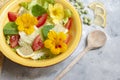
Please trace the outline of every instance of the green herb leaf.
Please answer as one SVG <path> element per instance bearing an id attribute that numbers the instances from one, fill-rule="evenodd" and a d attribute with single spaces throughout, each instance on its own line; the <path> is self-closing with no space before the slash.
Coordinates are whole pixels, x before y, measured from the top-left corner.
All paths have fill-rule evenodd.
<path id="1" fill-rule="evenodd" d="M 50 29 L 51 29 L 55 26 L 51 25 L 45 25 L 42 29 L 42 33 L 44 38 L 46 39 L 47 37 L 47 35 Z"/>
<path id="2" fill-rule="evenodd" d="M 57 55 L 52 54 L 49 49 L 49 52 L 46 54 L 45 54 L 38 59 L 39 60 L 50 59 L 57 56 Z"/>
<path id="3" fill-rule="evenodd" d="M 48 10 L 49 3 L 50 4 L 54 4 L 56 2 L 53 0 L 37 0 L 37 3 L 43 7 L 44 9 Z"/>
<path id="4" fill-rule="evenodd" d="M 47 11 L 49 4 L 48 2 L 45 2 L 43 6 Z"/>
<path id="5" fill-rule="evenodd" d="M 71 17 L 72 13 L 69 9 L 65 9 L 64 11 L 65 15 L 65 19 L 67 16 L 68 18 Z"/>
<path id="6" fill-rule="evenodd" d="M 54 4 L 56 2 L 53 0 L 37 0 L 37 1 L 40 5 L 44 5 L 45 2 L 48 2 L 50 4 Z"/>
<path id="7" fill-rule="evenodd" d="M 66 24 L 68 22 L 69 18 L 68 17 L 63 19 L 63 23 Z"/>
<path id="8" fill-rule="evenodd" d="M 47 1 L 49 3 L 54 4 L 56 2 L 53 0 L 44 0 Z"/>
<path id="9" fill-rule="evenodd" d="M 17 28 L 18 26 L 14 23 L 16 22 L 8 22 L 4 27 L 3 31 L 5 35 L 7 35 L 18 34 L 18 29 Z"/>
<path id="10" fill-rule="evenodd" d="M 20 5 L 21 6 L 28 10 L 28 8 L 29 2 L 21 2 Z"/>
<path id="11" fill-rule="evenodd" d="M 6 39 L 7 44 L 10 44 L 10 35 L 9 37 L 7 34 Z"/>
<path id="12" fill-rule="evenodd" d="M 33 6 L 32 9 L 32 14 L 37 17 L 38 16 L 42 15 L 42 14 L 46 13 L 46 10 L 42 7 L 39 5 L 37 4 Z"/>

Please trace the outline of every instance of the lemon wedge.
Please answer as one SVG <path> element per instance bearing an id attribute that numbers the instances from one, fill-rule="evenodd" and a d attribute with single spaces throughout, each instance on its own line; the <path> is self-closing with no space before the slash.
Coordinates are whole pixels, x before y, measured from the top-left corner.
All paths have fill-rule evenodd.
<path id="1" fill-rule="evenodd" d="M 96 5 L 95 11 L 95 15 L 100 14 L 103 16 L 106 16 L 106 11 L 104 7 L 105 6 Z"/>
<path id="2" fill-rule="evenodd" d="M 104 6 L 103 3 L 99 2 L 93 2 L 89 4 L 88 7 L 93 10 L 95 10 L 96 6 L 96 5 L 103 6 Z"/>
<path id="3" fill-rule="evenodd" d="M 99 26 L 105 27 L 106 25 L 106 19 L 103 15 L 99 14 L 97 14 L 96 16 L 95 14 L 94 24 L 98 25 Z"/>
<path id="4" fill-rule="evenodd" d="M 25 45 L 25 46 L 17 48 L 16 51 L 18 54 L 19 55 L 24 58 L 29 58 L 33 56 L 34 54 L 32 49 L 30 45 Z"/>

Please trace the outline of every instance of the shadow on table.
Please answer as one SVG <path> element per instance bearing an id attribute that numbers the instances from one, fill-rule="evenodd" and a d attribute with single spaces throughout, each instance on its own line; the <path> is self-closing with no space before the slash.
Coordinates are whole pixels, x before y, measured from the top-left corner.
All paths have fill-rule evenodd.
<path id="1" fill-rule="evenodd" d="M 3 67 L 4 65 L 2 75 L 2 80 L 9 80 L 7 79 L 14 80 L 35 80 L 33 79 L 38 80 L 47 80 L 49 77 L 49 80 L 53 80 L 56 74 L 60 72 L 58 71 L 62 71 L 60 69 L 64 68 L 64 66 L 65 66 L 63 62 L 56 65 L 44 68 L 31 68 L 22 66 L 11 61 L 5 58 L 5 61 Z"/>

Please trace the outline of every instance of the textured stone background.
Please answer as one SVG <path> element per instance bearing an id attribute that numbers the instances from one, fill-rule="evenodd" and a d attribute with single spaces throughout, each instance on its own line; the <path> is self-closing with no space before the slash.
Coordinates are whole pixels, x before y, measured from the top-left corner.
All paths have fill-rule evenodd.
<path id="1" fill-rule="evenodd" d="M 0 79 L 1 80 L 54 80 L 54 77 L 68 65 L 72 59 L 74 59 L 77 54 L 84 48 L 85 44 L 85 40 L 87 35 L 90 31 L 98 29 L 104 31 L 106 34 L 108 38 L 108 39 L 105 45 L 101 48 L 94 50 L 88 52 L 72 69 L 72 70 L 63 77 L 62 80 L 120 80 L 120 42 L 120 9 L 119 4 L 120 6 L 120 0 L 80 0 L 86 4 L 84 5 L 88 5 L 90 2 L 97 1 L 103 2 L 107 10 L 107 27 L 104 29 L 103 29 L 98 26 L 93 25 L 89 26 L 83 25 L 83 31 L 82 38 L 80 42 L 78 47 L 70 57 L 64 61 L 56 65 L 50 67 L 44 68 L 30 68 L 24 67 L 12 62 L 7 59 L 5 59 L 4 66 L 3 65 L 2 79 Z M 90 15 L 89 15 L 92 19 L 92 13 L 90 10 Z"/>

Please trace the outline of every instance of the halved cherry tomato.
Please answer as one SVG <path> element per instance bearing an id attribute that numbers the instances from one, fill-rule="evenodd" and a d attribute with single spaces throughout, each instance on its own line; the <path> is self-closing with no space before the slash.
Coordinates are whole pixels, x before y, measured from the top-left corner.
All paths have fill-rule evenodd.
<path id="1" fill-rule="evenodd" d="M 38 35 L 34 40 L 32 44 L 32 49 L 35 51 L 40 49 L 44 47 L 44 45 L 40 37 L 40 35 Z"/>
<path id="2" fill-rule="evenodd" d="M 17 18 L 18 14 L 14 12 L 8 12 L 8 17 L 9 21 L 14 22 Z"/>
<path id="3" fill-rule="evenodd" d="M 72 37 L 72 36 L 73 35 L 69 34 L 68 33 L 67 38 L 65 41 L 65 42 L 67 45 L 70 41 Z"/>
<path id="4" fill-rule="evenodd" d="M 69 31 L 72 25 L 72 18 L 69 18 L 68 22 L 65 24 L 65 26 Z"/>
<path id="5" fill-rule="evenodd" d="M 38 23 L 36 26 L 39 28 L 40 27 L 46 22 L 48 14 L 42 14 L 44 15 L 40 16 L 37 17 Z"/>
<path id="6" fill-rule="evenodd" d="M 12 48 L 16 48 L 14 47 L 18 46 L 18 42 L 20 37 L 19 35 L 13 35 L 11 36 L 10 37 L 10 41 L 9 39 L 10 43 L 10 45 Z"/>

